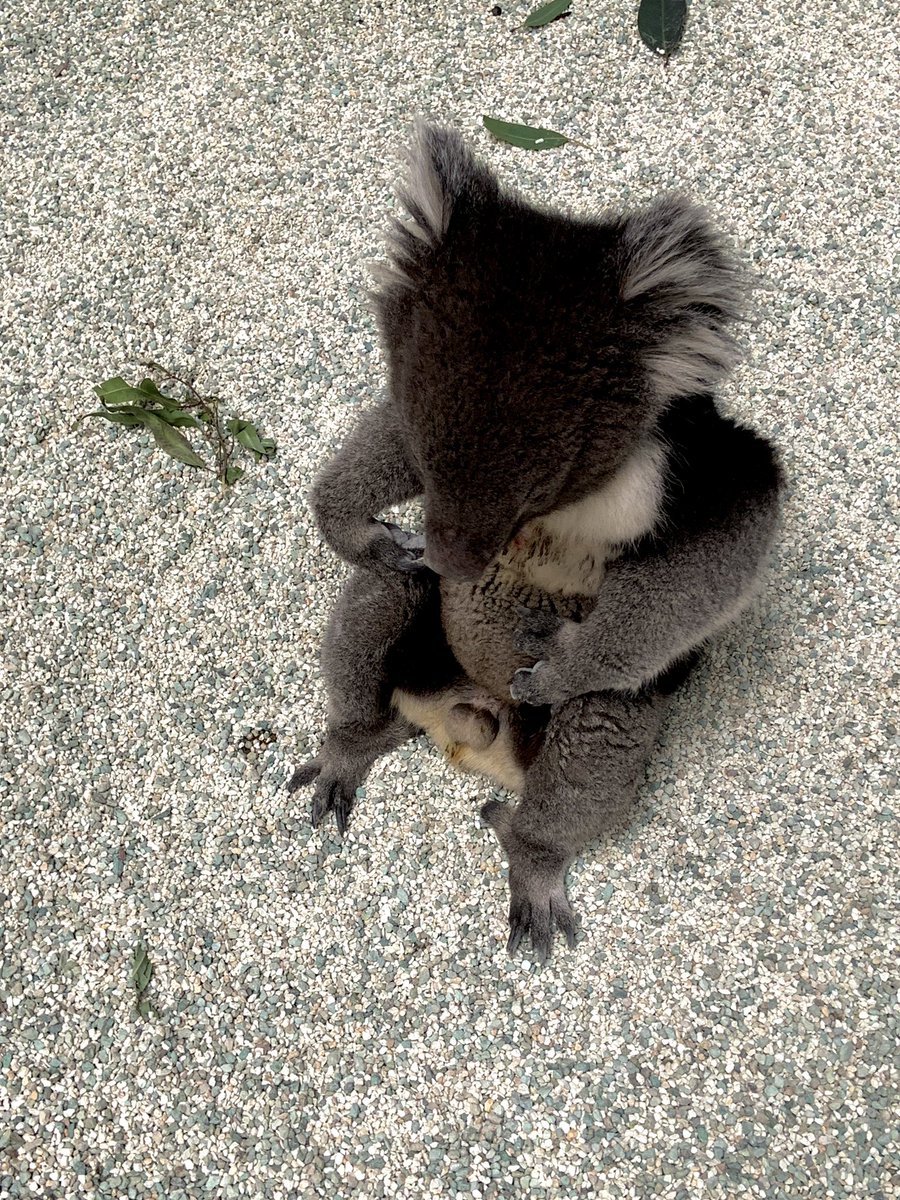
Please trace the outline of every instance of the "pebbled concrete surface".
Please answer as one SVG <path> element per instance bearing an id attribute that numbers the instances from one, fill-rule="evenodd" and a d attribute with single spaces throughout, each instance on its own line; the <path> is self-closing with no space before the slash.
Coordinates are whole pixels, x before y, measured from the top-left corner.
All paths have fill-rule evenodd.
<path id="1" fill-rule="evenodd" d="M 0 339 L 0 1197 L 424 1197 L 881 1198 L 897 1197 L 897 823 L 894 624 L 897 608 L 897 31 L 886 7 L 864 0 L 829 6 L 694 5 L 681 56 L 665 70 L 638 42 L 633 0 L 575 1 L 571 16 L 537 33 L 520 29 L 528 4 L 371 4 L 19 2 L 2 31 Z M 763 283 L 743 365 L 723 401 L 779 442 L 792 483 L 768 592 L 720 642 L 676 706 L 628 837 L 595 850 L 570 876 L 586 936 L 542 971 L 504 956 L 505 875 L 495 843 L 476 817 L 486 786 L 451 773 L 423 743 L 409 745 L 374 770 L 346 842 L 312 832 L 282 783 L 323 725 L 316 647 L 342 573 L 312 532 L 303 498 L 314 469 L 384 380 L 364 292 L 410 122 L 420 112 L 467 130 L 484 156 L 529 195 L 580 210 L 638 203 L 673 185 L 703 200 L 742 248 Z M 277 459 L 250 470 L 224 502 L 208 479 L 174 464 L 130 431 L 73 422 L 107 375 L 138 376 L 142 356 L 187 369 L 278 442 Z M 555 127 L 587 144 L 533 156 L 495 143 L 480 128 L 481 113 Z M 146 1019 L 135 1010 L 131 956 L 143 940 L 154 968 Z"/>

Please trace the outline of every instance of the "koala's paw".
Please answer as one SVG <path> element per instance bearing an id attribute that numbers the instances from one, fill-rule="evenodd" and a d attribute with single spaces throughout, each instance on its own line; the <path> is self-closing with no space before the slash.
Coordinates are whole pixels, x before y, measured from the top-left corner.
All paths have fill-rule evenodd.
<path id="1" fill-rule="evenodd" d="M 537 660 L 547 658 L 563 622 L 556 614 L 539 609 L 532 609 L 518 604 L 516 611 L 519 624 L 513 640 L 515 649 L 524 656 Z"/>
<path id="2" fill-rule="evenodd" d="M 324 768 L 317 758 L 297 769 L 287 785 L 288 791 L 292 793 L 301 787 L 316 781 L 310 813 L 312 827 L 316 829 L 330 812 L 334 812 L 338 831 L 343 835 L 348 827 L 350 815 L 355 804 L 357 781 Z"/>
<path id="3" fill-rule="evenodd" d="M 556 705 L 570 698 L 570 694 L 564 689 L 556 671 L 551 662 L 539 661 L 533 667 L 520 669 L 515 672 L 510 687 L 510 694 L 513 700 L 533 706 Z"/>
<path id="4" fill-rule="evenodd" d="M 509 861 L 509 887 L 510 893 L 508 954 L 514 955 L 525 939 L 530 937 L 534 961 L 544 963 L 550 958 L 556 930 L 565 936 L 569 948 L 575 948 L 578 922 L 565 892 L 565 877 L 566 865 L 563 859 L 537 847 L 530 847 L 519 838 L 512 829 L 512 809 L 498 802 L 492 802 L 482 808 L 482 817 L 494 830 Z"/>
<path id="5" fill-rule="evenodd" d="M 407 532 L 398 526 L 389 522 L 375 520 L 374 524 L 376 529 L 370 548 L 371 559 L 375 565 L 404 573 L 412 573 L 428 569 L 423 560 L 425 549 L 425 540 L 423 536 Z"/>

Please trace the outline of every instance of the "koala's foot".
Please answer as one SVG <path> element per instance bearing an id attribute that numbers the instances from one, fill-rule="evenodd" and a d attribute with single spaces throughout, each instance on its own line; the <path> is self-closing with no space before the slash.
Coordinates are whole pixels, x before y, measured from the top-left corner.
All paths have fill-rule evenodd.
<path id="1" fill-rule="evenodd" d="M 345 834 L 355 804 L 357 788 L 361 787 L 371 767 L 377 758 L 400 745 L 416 731 L 404 720 L 395 719 L 382 722 L 351 723 L 329 728 L 319 755 L 296 769 L 287 786 L 289 793 L 316 781 L 311 808 L 311 822 L 314 828 L 318 826 L 333 811 L 339 832 Z"/>
<path id="2" fill-rule="evenodd" d="M 343 775 L 324 767 L 320 759 L 315 759 L 296 769 L 287 786 L 289 794 L 315 781 L 315 786 L 310 815 L 312 827 L 316 829 L 330 812 L 334 812 L 338 830 L 343 835 L 346 831 L 351 813 L 355 803 L 357 787 L 361 786 L 362 777 L 355 774 Z"/>
<path id="3" fill-rule="evenodd" d="M 516 834 L 513 828 L 513 809 L 495 800 L 481 809 L 483 819 L 493 828 L 508 860 L 510 897 L 509 918 L 510 933 L 507 948 L 511 955 L 517 951 L 525 938 L 530 935 L 534 958 L 539 962 L 546 962 L 550 957 L 556 929 L 565 936 L 569 947 L 574 948 L 578 923 L 565 891 L 565 876 L 568 863 L 562 855 L 549 848 L 528 843 Z"/>

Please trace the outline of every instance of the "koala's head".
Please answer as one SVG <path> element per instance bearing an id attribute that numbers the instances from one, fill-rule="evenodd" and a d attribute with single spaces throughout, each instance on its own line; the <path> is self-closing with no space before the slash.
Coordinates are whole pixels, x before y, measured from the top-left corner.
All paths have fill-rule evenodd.
<path id="1" fill-rule="evenodd" d="M 380 289 L 374 298 L 389 364 L 391 390 L 410 455 L 423 484 L 428 562 L 440 573 L 456 579 L 476 578 L 525 522 L 574 501 L 603 485 L 635 448 L 673 398 L 710 390 L 731 366 L 736 356 L 728 327 L 739 315 L 740 288 L 736 270 L 700 211 L 680 197 L 668 197 L 637 214 L 599 219 L 577 219 L 532 206 L 502 187 L 453 132 L 422 125 L 409 156 L 409 178 L 399 196 L 409 219 L 393 221 L 389 236 L 390 264 L 378 268 Z"/>

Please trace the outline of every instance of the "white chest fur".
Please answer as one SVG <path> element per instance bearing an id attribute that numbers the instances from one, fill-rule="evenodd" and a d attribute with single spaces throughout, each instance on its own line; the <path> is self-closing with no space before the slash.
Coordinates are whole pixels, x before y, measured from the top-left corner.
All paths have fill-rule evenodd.
<path id="1" fill-rule="evenodd" d="M 596 595 L 602 581 L 606 563 L 617 556 L 623 546 L 650 532 L 661 518 L 666 458 L 664 448 L 657 442 L 648 440 L 627 461 L 603 488 L 575 503 L 529 523 L 499 560 L 502 573 L 556 595 Z"/>

